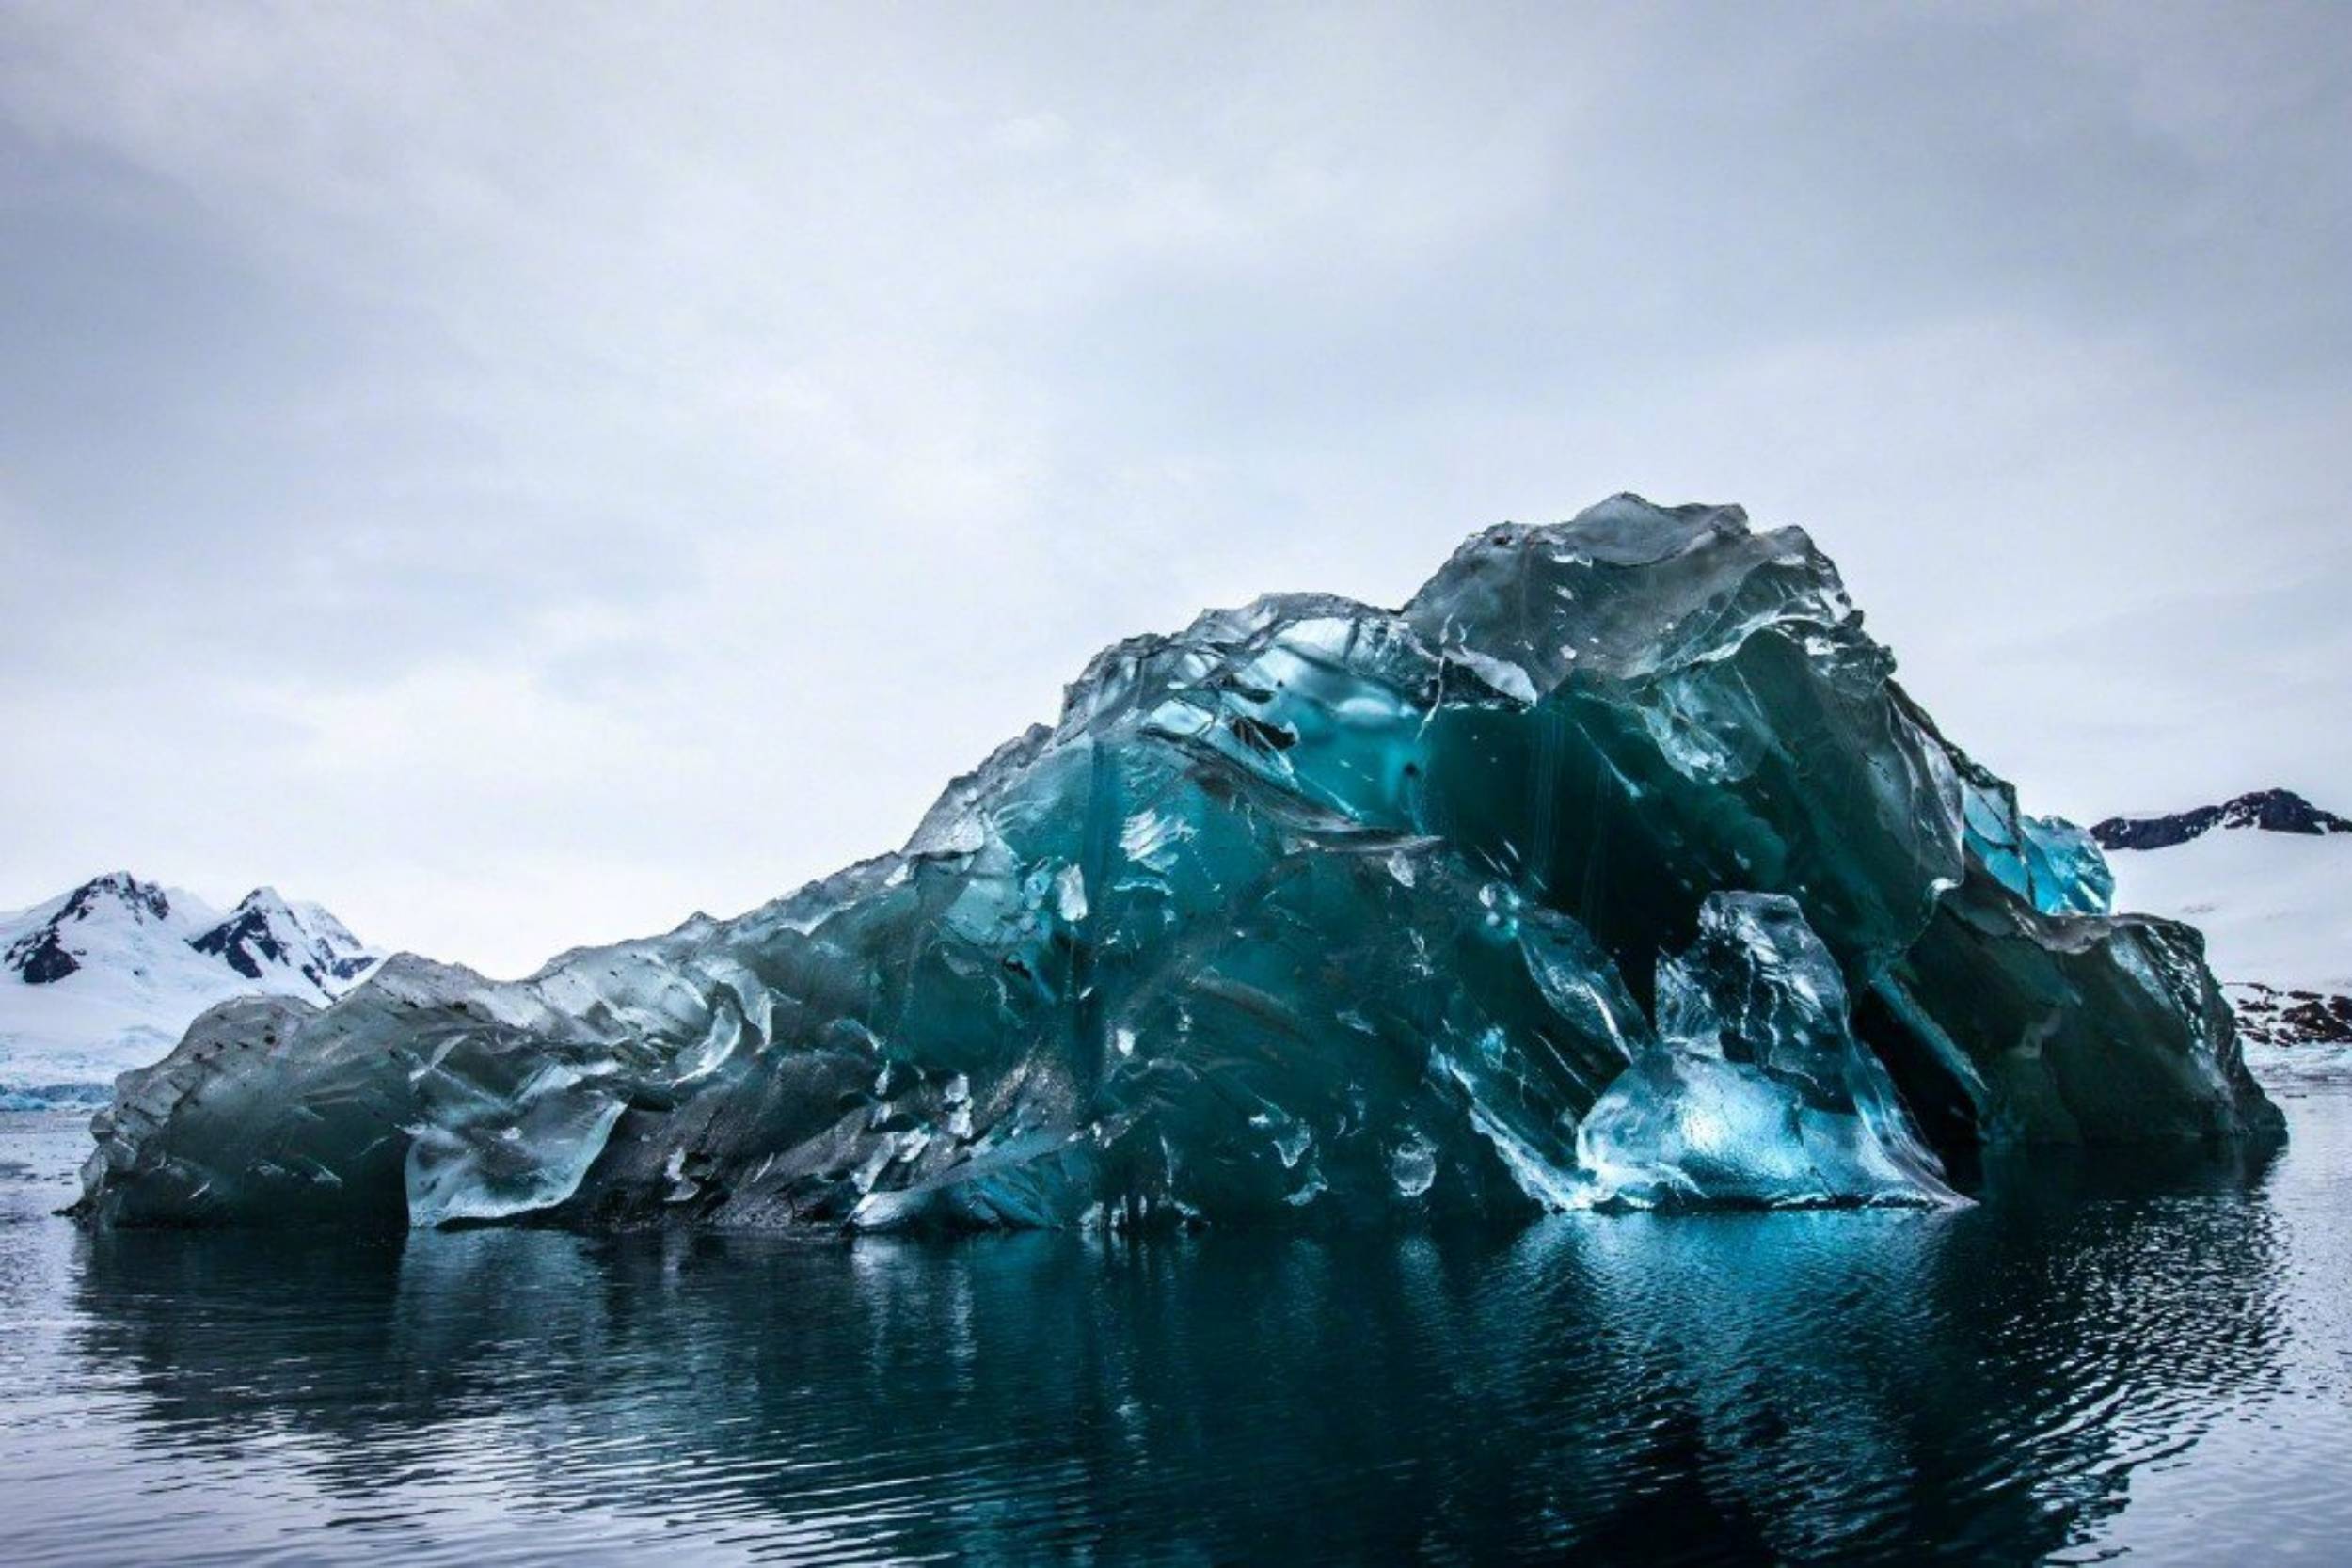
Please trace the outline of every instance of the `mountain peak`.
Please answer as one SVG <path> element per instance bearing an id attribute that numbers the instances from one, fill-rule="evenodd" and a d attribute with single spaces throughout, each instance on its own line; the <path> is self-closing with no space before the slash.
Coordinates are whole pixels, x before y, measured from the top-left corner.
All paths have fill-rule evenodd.
<path id="1" fill-rule="evenodd" d="M 271 886 L 263 885 L 249 892 L 224 921 L 187 941 L 197 952 L 217 957 L 248 980 L 261 980 L 269 966 L 294 971 L 324 993 L 332 994 L 340 982 L 358 977 L 374 959 L 342 924 L 319 910 L 320 919 L 308 919 Z"/>
<path id="2" fill-rule="evenodd" d="M 253 889 L 242 897 L 231 912 L 232 917 L 251 913 L 276 923 L 299 923 L 299 917 L 290 904 L 274 886 L 264 884 Z"/>
<path id="3" fill-rule="evenodd" d="M 2277 787 L 2243 794 L 2220 804 L 2203 806 L 2179 813 L 2147 816 L 2113 817 L 2093 825 L 2091 833 L 2103 848 L 2110 850 L 2144 850 L 2169 847 L 2185 843 L 2216 829 L 2248 829 L 2307 835 L 2352 832 L 2352 820 L 2317 807 L 2294 791 Z"/>
<path id="4" fill-rule="evenodd" d="M 98 1083 L 163 1053 L 204 1008 L 235 996 L 262 991 L 320 1004 L 340 994 L 372 971 L 378 957 L 320 906 L 288 900 L 273 886 L 255 887 L 226 916 L 199 895 L 143 880 L 127 871 L 110 871 L 29 909 L 0 915 L 0 1094 Z"/>
<path id="5" fill-rule="evenodd" d="M 123 908 L 134 916 L 160 920 L 170 918 L 171 910 L 167 893 L 158 884 L 142 882 L 128 871 L 114 871 L 93 878 L 68 895 L 52 923 L 72 919 L 86 919 L 109 904 Z"/>
<path id="6" fill-rule="evenodd" d="M 2352 821 L 2315 806 L 2292 790 L 2274 788 L 2242 795 L 2223 804 L 2219 827 L 2256 827 L 2266 831 L 2311 834 L 2352 832 Z"/>
<path id="7" fill-rule="evenodd" d="M 8 942 L 2 963 L 26 985 L 54 984 L 79 971 L 88 942 L 76 937 L 76 928 L 94 921 L 105 925 L 160 925 L 172 919 L 172 910 L 167 891 L 155 884 L 143 882 L 127 871 L 114 871 L 93 878 L 50 906 L 36 906 L 31 926 Z"/>

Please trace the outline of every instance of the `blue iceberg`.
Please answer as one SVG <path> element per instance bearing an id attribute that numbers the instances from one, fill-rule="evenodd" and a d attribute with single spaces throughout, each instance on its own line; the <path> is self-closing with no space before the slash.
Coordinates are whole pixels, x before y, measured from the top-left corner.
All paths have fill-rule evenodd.
<path id="1" fill-rule="evenodd" d="M 1944 1202 L 1984 1148 L 2226 1137 L 2274 1131 L 2279 1117 L 2243 1069 L 2228 1012 L 2187 927 L 2105 911 L 2108 879 L 2095 844 L 2068 826 L 2019 815 L 2012 790 L 1945 740 L 1898 684 L 1827 560 L 1798 529 L 1754 531 L 1737 507 L 1661 507 L 1621 495 L 1562 525 L 1478 532 L 1398 611 L 1317 594 L 1280 594 L 1104 650 L 1068 689 L 1057 724 L 1035 727 L 949 784 L 905 846 L 741 916 L 564 956 L 515 984 L 404 955 L 328 1007 L 257 999 L 207 1013 L 165 1062 L 124 1077 L 97 1131 L 79 1211 L 91 1224 L 411 1226 L 490 1222 L 966 1227 L 1503 1216 L 1607 1204 Z"/>

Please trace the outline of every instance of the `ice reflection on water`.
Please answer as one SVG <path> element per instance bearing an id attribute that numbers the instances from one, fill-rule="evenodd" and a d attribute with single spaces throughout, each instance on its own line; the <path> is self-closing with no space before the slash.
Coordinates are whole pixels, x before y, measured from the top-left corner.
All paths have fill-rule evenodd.
<path id="1" fill-rule="evenodd" d="M 2352 1518 L 2332 1473 L 2346 1438 L 2345 1184 L 2352 1092 L 2292 1101 L 2297 1141 L 2280 1160 L 2218 1161 L 2185 1178 L 2064 1178 L 1958 1212 L 1556 1220 L 1513 1235 L 1311 1239 L 1227 1233 L 1133 1245 L 1045 1235 L 941 1243 L 480 1231 L 414 1237 L 403 1248 L 240 1236 L 78 1236 L 39 1211 L 67 1142 L 20 1117 L 4 1135 L 31 1149 L 0 1234 L 0 1454 L 15 1561 L 311 1560 L 395 1549 L 408 1560 L 639 1560 L 654 1545 L 689 1559 L 1228 1560 L 1391 1557 L 1705 1560 L 1837 1555 L 2010 1560 L 2096 1553 L 2120 1534 L 2161 1560 L 2211 1548 L 2215 1497 L 2184 1481 L 2215 1427 L 2223 1499 L 2261 1508 L 2266 1551 L 2333 1543 Z"/>

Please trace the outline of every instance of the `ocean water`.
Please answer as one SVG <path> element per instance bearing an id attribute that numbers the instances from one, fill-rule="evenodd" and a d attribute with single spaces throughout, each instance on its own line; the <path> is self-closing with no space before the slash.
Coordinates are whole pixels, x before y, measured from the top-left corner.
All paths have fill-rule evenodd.
<path id="1" fill-rule="evenodd" d="M 226 1235 L 85 1235 L 56 1216 L 87 1143 L 80 1117 L 0 1115 L 0 1559 L 15 1564 L 622 1561 L 1290 1562 L 1326 1560 L 2344 1561 L 2352 1550 L 2352 1085 L 2317 1078 L 2277 1087 L 2292 1127 L 2284 1148 L 2158 1172 L 2110 1158 L 1990 1178 L 1984 1201 L 1958 1212 L 1564 1217 L 1503 1234 L 1317 1237 L 1215 1233 L 1135 1243 L 1041 1234 L 939 1243 L 480 1230 L 375 1243 Z"/>

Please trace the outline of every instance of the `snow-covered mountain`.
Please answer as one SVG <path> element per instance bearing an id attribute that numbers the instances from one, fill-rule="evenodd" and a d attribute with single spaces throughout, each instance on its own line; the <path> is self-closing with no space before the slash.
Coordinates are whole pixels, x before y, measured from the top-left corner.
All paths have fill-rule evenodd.
<path id="1" fill-rule="evenodd" d="M 118 1073 L 167 1053 L 198 1014 L 223 1000 L 258 991 L 322 1003 L 351 988 L 381 960 L 332 915 L 316 905 L 287 901 L 269 886 L 256 889 L 225 912 L 195 895 L 117 872 L 94 879 L 67 894 L 0 918 L 0 1100 L 70 1098 L 104 1086 Z"/>
<path id="2" fill-rule="evenodd" d="M 2352 821 L 2320 809 L 2290 791 L 2273 789 L 2185 813 L 2104 820 L 2092 829 L 2117 876 L 2116 908 L 2169 915 L 2198 927 L 2206 935 L 2209 963 L 2226 986 L 2249 1041 L 2276 1046 L 2325 1043 L 2352 1045 Z"/>
<path id="3" fill-rule="evenodd" d="M 2104 848 L 2142 850 L 2170 847 L 2190 842 L 2216 829 L 2253 829 L 2302 836 L 2325 836 L 2352 832 L 2352 820 L 2316 807 L 2293 791 L 2276 788 L 2244 794 L 2217 806 L 2209 805 L 2184 812 L 2143 816 L 2113 816 L 2095 825 L 2090 832 Z"/>

